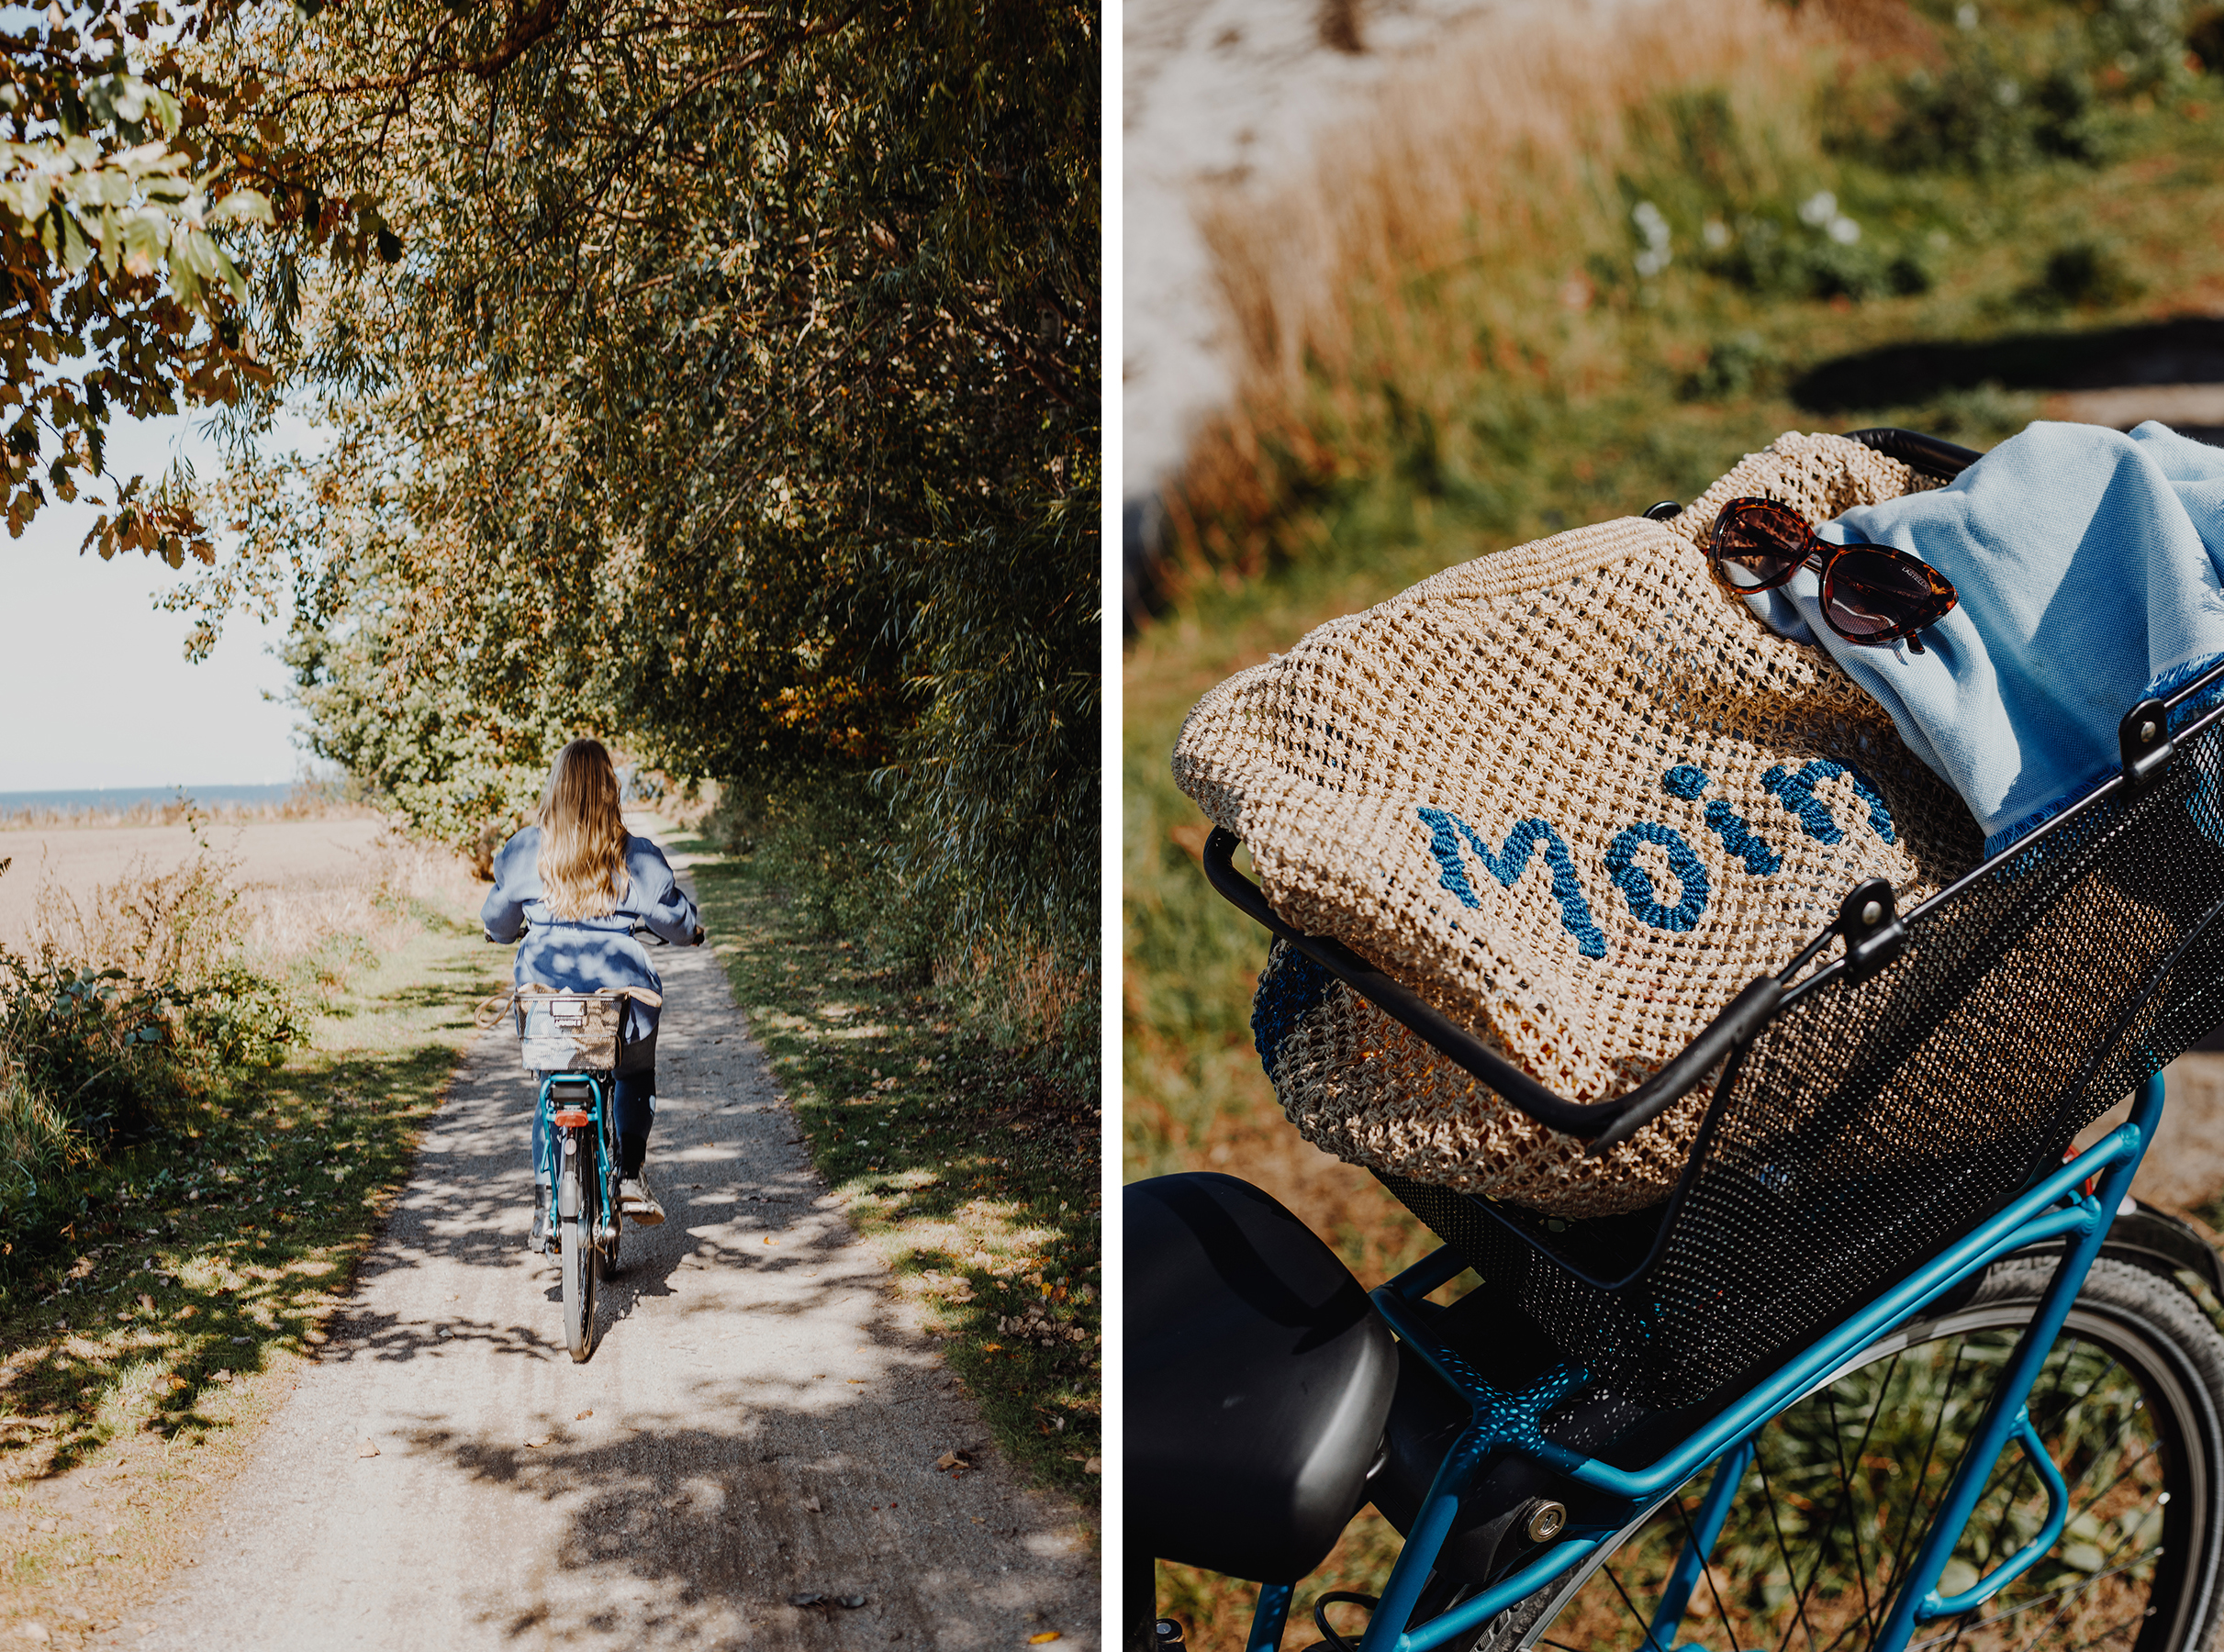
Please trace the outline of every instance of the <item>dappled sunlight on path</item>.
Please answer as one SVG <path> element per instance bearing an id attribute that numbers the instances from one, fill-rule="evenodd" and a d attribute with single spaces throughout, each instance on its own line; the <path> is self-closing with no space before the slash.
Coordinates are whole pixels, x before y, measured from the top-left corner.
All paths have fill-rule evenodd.
<path id="1" fill-rule="evenodd" d="M 158 1626 L 136 1646 L 243 1649 L 299 1646 L 1012 1646 L 1054 1628 L 1067 1646 L 1097 1646 L 1097 1559 L 1058 1501 L 1025 1491 L 988 1446 L 978 1417 L 812 1172 L 794 1125 L 707 951 L 658 954 L 669 997 L 659 1054 L 660 1111 L 650 1171 L 668 1222 L 624 1234 L 621 1273 L 602 1288 L 600 1347 L 584 1367 L 564 1353 L 554 1264 L 523 1251 L 531 1199 L 523 1140 L 531 1089 L 505 1034 L 482 1038 L 425 1136 L 418 1169 L 320 1352 L 217 1518 L 200 1563 L 128 1616 Z M 935 1460 L 960 1446 L 983 1466 L 974 1473 L 938 1472 Z"/>

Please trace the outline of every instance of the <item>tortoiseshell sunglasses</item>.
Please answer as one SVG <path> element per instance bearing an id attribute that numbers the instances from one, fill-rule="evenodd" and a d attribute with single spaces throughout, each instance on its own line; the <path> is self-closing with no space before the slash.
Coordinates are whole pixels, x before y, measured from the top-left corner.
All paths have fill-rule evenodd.
<path id="1" fill-rule="evenodd" d="M 1708 544 L 1709 565 L 1717 580 L 1731 593 L 1744 597 L 1786 584 L 1803 564 L 1819 570 L 1822 618 L 1838 635 L 1858 645 L 1883 645 L 1904 640 L 1914 653 L 1925 652 L 1917 632 L 1950 613 L 1959 600 L 1953 586 L 1928 564 L 1894 547 L 1861 542 L 1838 546 L 1821 539 L 1796 510 L 1760 497 L 1729 500 L 1715 519 Z"/>

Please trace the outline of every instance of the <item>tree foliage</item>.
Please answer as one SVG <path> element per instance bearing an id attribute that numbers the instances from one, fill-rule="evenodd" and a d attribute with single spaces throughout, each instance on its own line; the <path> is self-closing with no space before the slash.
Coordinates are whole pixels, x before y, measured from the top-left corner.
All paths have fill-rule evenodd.
<path id="1" fill-rule="evenodd" d="M 112 410 L 139 417 L 237 400 L 263 370 L 240 333 L 236 306 L 247 291 L 228 243 L 239 226 L 269 221 L 268 200 L 209 154 L 181 98 L 137 73 L 159 16 L 154 5 L 131 5 L 103 13 L 0 12 L 0 500 L 11 537 L 18 537 L 44 504 L 73 501 L 98 477 L 113 485 L 87 543 L 106 557 L 134 548 L 180 565 L 188 553 L 208 562 L 214 553 L 186 497 L 137 478 L 106 478 L 104 433 Z"/>
<path id="2" fill-rule="evenodd" d="M 319 746 L 455 838 L 519 804 L 558 732 L 586 729 L 622 738 L 672 769 L 752 780 L 870 768 L 905 828 L 906 866 L 858 870 L 933 888 L 972 939 L 1013 924 L 1079 958 L 1095 950 L 1098 797 L 1098 46 L 1094 7 L 1011 0 L 857 0 L 857 4 L 464 5 L 374 0 L 299 17 L 251 8 L 202 17 L 176 61 L 182 85 L 241 94 L 236 120 L 207 128 L 206 152 L 269 197 L 275 224 L 248 285 L 246 328 L 279 372 L 241 396 L 241 429 L 265 428 L 287 386 L 313 392 L 333 440 L 312 457 L 259 461 L 235 472 L 220 499 L 242 545 L 194 590 L 212 628 L 235 605 L 290 603 L 293 660 Z"/>

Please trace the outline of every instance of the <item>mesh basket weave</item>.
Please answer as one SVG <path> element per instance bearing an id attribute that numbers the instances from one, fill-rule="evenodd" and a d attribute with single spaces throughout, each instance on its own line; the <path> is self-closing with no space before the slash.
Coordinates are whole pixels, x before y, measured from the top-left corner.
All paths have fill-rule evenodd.
<path id="1" fill-rule="evenodd" d="M 662 1006 L 661 995 L 643 988 L 601 988 L 587 994 L 532 983 L 488 998 L 478 1006 L 474 1018 L 482 1031 L 512 1018 L 519 1032 L 521 1066 L 534 1072 L 612 1071 L 621 1066 L 628 1046 L 625 1034 L 630 1001 L 637 1000 L 653 1008 Z"/>
<path id="2" fill-rule="evenodd" d="M 1392 1175 L 1382 1179 L 1482 1275 L 1484 1289 L 1531 1317 L 1569 1356 L 1584 1361 L 1607 1388 L 1648 1409 L 1688 1405 L 1736 1392 L 2003 1207 L 2024 1185 L 2057 1166 L 2076 1133 L 2224 1020 L 2224 723 L 2186 739 L 2155 790 L 2134 802 L 2106 799 L 2017 852 L 1937 907 L 1908 920 L 1905 952 L 1873 979 L 1848 987 L 1840 977 L 1792 999 L 1716 1090 L 1677 1197 L 1655 1211 L 1596 1221 L 1564 1222 Z"/>
<path id="3" fill-rule="evenodd" d="M 1191 710 L 1174 753 L 1176 779 L 1214 821 L 1244 839 L 1270 906 L 1296 928 L 1349 944 L 1563 1097 L 1595 1103 L 1631 1089 L 1683 1047 L 1747 982 L 1788 962 L 1855 883 L 1883 876 L 1907 908 L 1974 864 L 1980 838 L 1967 809 L 1900 742 L 1886 714 L 1819 650 L 1779 639 L 1716 586 L 1694 543 L 1727 497 L 1760 494 L 1794 506 L 1813 522 L 1928 485 L 1899 463 L 1840 437 L 1786 435 L 1743 463 L 1670 524 L 1625 518 L 1453 567 L 1372 609 L 1319 627 L 1286 653 L 1222 684 Z M 1325 1150 L 1402 1178 L 1489 1194 L 1567 1216 L 1626 1211 L 1664 1199 L 1685 1164 L 1705 1104 L 1694 1095 L 1600 1159 L 1531 1120 L 1347 988 L 1283 953 L 1262 980 L 1255 1023 L 1279 1099 L 1302 1133 Z"/>

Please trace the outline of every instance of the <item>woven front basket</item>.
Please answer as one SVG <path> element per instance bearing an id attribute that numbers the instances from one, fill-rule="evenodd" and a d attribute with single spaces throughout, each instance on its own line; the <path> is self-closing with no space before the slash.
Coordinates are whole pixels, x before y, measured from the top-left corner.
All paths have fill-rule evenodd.
<path id="1" fill-rule="evenodd" d="M 653 1008 L 661 1007 L 661 995 L 643 988 L 601 988 L 587 994 L 532 982 L 483 1000 L 474 1017 L 482 1031 L 510 1018 L 518 1028 L 521 1066 L 534 1072 L 610 1071 L 620 1065 L 629 1000 L 638 1000 Z"/>
<path id="2" fill-rule="evenodd" d="M 1671 522 L 1615 519 L 1455 566 L 1371 609 L 1331 622 L 1207 694 L 1187 718 L 1173 757 L 1177 780 L 1212 820 L 1245 841 L 1269 905 L 1296 929 L 1347 943 L 1563 1097 L 1587 1104 L 1621 1095 L 1660 1068 L 1748 982 L 1787 963 L 1860 880 L 1887 878 L 1905 909 L 1976 863 L 1976 824 L 1953 792 L 1906 751 L 1886 714 L 1820 650 L 1778 638 L 1715 583 L 1696 545 L 1727 499 L 1754 494 L 1790 503 L 1814 522 L 1928 485 L 1900 463 L 1840 437 L 1787 434 L 1745 461 Z M 1291 949 L 1277 946 L 1260 983 L 1254 1026 L 1280 1102 L 1308 1140 L 1357 1164 L 1573 1217 L 1630 1211 L 1662 1199 L 1680 1175 L 1712 1087 L 1704 1086 L 1601 1159 L 1533 1121 Z"/>

